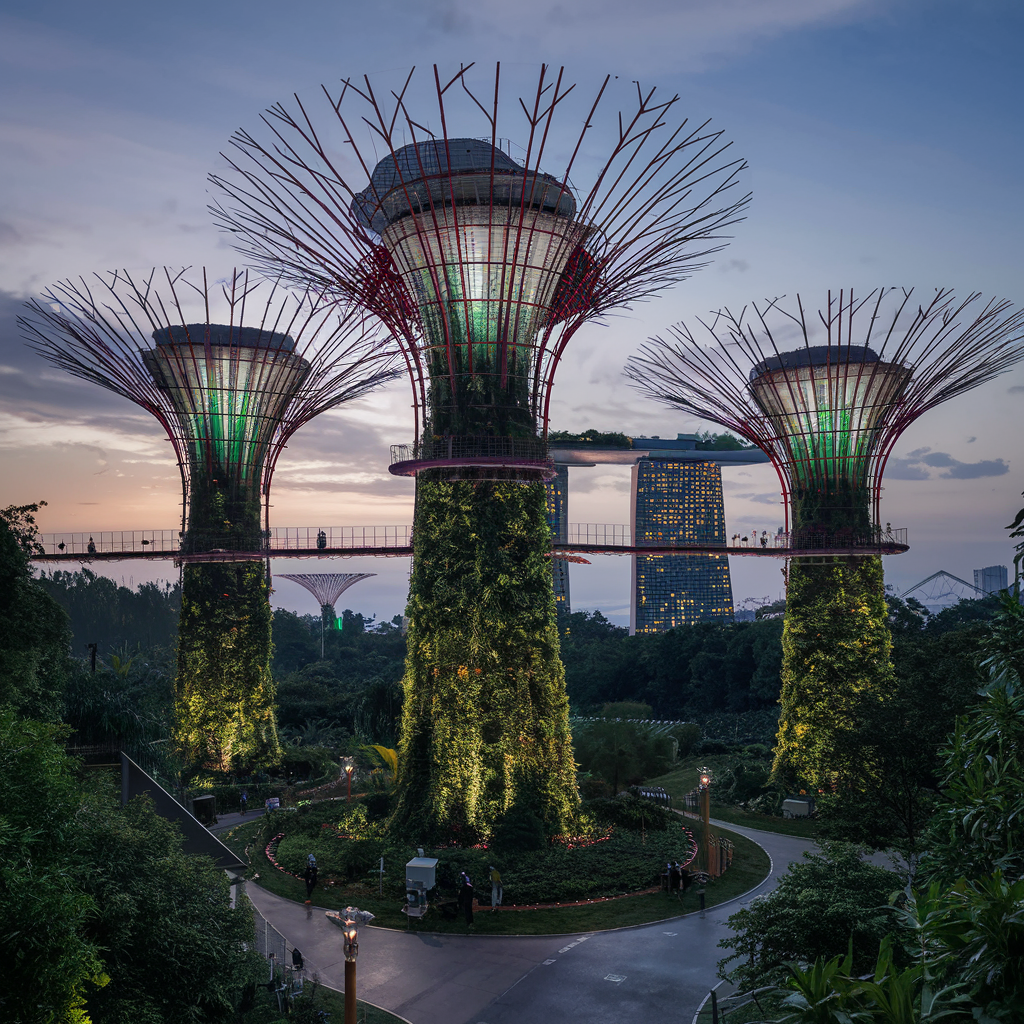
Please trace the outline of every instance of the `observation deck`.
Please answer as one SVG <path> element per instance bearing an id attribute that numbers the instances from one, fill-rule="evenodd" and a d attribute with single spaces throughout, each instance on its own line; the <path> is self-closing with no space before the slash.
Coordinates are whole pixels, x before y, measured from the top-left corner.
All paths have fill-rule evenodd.
<path id="1" fill-rule="evenodd" d="M 213 550 L 193 555 L 180 551 L 181 535 L 175 530 L 42 534 L 37 539 L 44 553 L 32 555 L 32 561 L 48 563 L 106 561 L 134 559 L 171 559 L 177 563 L 257 560 L 274 557 L 306 558 L 374 556 L 409 557 L 413 552 L 411 526 L 318 527 L 283 527 L 270 530 L 262 551 Z M 761 538 L 755 535 L 725 544 L 681 544 L 633 543 L 629 525 L 612 524 L 568 524 L 566 541 L 552 544 L 553 553 L 634 555 L 713 554 L 800 559 L 900 554 L 908 550 L 906 529 L 879 531 L 868 537 L 803 535 L 795 548 L 788 533 L 776 534 Z"/>
<path id="2" fill-rule="evenodd" d="M 538 482 L 552 479 L 557 472 L 546 441 L 535 438 L 446 435 L 410 444 L 392 445 L 389 472 L 397 476 L 415 476 L 424 470 L 443 470 L 450 479 L 497 480 L 516 480 L 524 482 Z"/>

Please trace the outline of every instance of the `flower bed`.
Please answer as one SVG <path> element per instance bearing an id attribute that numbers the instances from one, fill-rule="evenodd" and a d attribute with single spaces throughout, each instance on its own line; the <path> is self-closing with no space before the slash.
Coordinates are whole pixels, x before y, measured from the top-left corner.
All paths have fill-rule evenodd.
<path id="1" fill-rule="evenodd" d="M 693 834 L 678 819 L 661 831 L 638 831 L 615 825 L 592 829 L 589 834 L 554 843 L 540 850 L 510 854 L 480 847 L 468 849 L 449 848 L 424 851 L 438 859 L 436 898 L 454 897 L 460 871 L 466 871 L 475 882 L 479 897 L 489 902 L 489 869 L 492 864 L 501 872 L 504 888 L 504 903 L 508 906 L 565 904 L 647 891 L 659 885 L 667 861 L 692 862 L 697 850 Z M 301 878 L 309 853 L 316 855 L 321 884 L 377 883 L 380 857 L 385 859 L 384 895 L 404 899 L 404 863 L 416 854 L 413 847 L 391 841 L 382 825 L 366 824 L 356 814 L 340 822 L 323 822 L 321 808 L 309 808 L 309 814 L 298 812 L 277 824 L 282 831 L 267 844 L 267 856 L 279 869 Z"/>

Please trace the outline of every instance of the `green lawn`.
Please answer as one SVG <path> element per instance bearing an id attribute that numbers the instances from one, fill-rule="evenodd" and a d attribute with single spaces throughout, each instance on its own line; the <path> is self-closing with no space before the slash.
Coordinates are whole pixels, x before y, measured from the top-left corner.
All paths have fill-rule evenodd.
<path id="1" fill-rule="evenodd" d="M 714 797 L 714 785 L 712 784 L 711 816 L 733 824 L 751 828 L 814 839 L 818 833 L 817 823 L 810 819 L 790 819 L 757 813 L 735 805 L 718 803 Z M 683 796 L 698 786 L 699 768 L 705 764 L 711 768 L 713 776 L 718 760 L 724 762 L 728 755 L 710 755 L 702 758 L 689 758 L 673 771 L 665 775 L 644 781 L 644 786 L 661 787 L 672 797 L 674 806 L 681 807 Z"/>
<path id="2" fill-rule="evenodd" d="M 700 909 L 695 885 L 683 896 L 661 893 L 633 896 L 580 906 L 529 911 L 502 911 L 495 913 L 481 907 L 475 914 L 472 934 L 558 934 L 607 929 L 647 923 L 686 914 Z M 445 922 L 434 908 L 424 920 L 409 923 L 400 911 L 401 903 L 393 899 L 379 900 L 375 886 L 357 883 L 338 887 L 321 886 L 314 893 L 314 905 L 328 909 L 342 909 L 353 904 L 376 915 L 375 925 L 432 932 L 466 934 L 468 930 L 463 920 Z M 720 829 L 735 845 L 733 865 L 721 879 L 709 883 L 706 892 L 706 907 L 712 907 L 750 890 L 766 877 L 770 868 L 769 858 L 757 844 L 736 833 Z M 241 824 L 220 838 L 244 859 L 247 844 L 250 875 L 269 891 L 297 902 L 305 902 L 305 887 L 303 882 L 277 869 L 267 859 L 261 844 L 252 844 L 251 835 L 261 826 L 259 821 Z"/>
<path id="3" fill-rule="evenodd" d="M 405 1024 L 403 1019 L 381 1008 L 357 1000 L 357 1024 Z M 344 1020 L 344 993 L 322 986 L 318 991 L 317 1006 L 331 1014 L 331 1020 L 340 1023 Z"/>

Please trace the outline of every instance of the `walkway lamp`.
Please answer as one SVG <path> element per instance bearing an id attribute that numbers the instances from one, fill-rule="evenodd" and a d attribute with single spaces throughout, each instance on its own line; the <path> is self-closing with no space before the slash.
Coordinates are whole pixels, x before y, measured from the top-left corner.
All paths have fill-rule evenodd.
<path id="1" fill-rule="evenodd" d="M 352 779 L 355 769 L 355 761 L 353 757 L 348 756 L 342 759 L 342 767 L 346 776 L 347 786 L 347 802 L 351 803 L 351 787 Z"/>
<path id="2" fill-rule="evenodd" d="M 372 913 L 349 906 L 340 912 L 328 911 L 327 916 L 339 923 L 342 928 L 344 940 L 345 974 L 344 1000 L 345 1004 L 344 1019 L 345 1024 L 356 1024 L 357 1017 L 356 1002 L 356 960 L 358 953 L 358 928 L 366 925 L 375 917 Z"/>

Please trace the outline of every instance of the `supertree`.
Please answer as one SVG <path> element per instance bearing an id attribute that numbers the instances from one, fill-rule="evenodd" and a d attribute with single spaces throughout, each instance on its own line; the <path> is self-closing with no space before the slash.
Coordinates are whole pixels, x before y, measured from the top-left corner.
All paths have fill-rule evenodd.
<path id="1" fill-rule="evenodd" d="M 609 109 L 617 86 L 607 77 L 590 98 L 581 97 L 562 72 L 543 67 L 524 95 L 504 104 L 500 67 L 476 80 L 469 65 L 444 78 L 436 65 L 424 83 L 411 72 L 393 91 L 379 89 L 367 78 L 345 80 L 334 94 L 324 88 L 322 111 L 316 117 L 302 101 L 266 111 L 264 142 L 242 130 L 233 136 L 232 174 L 211 178 L 227 195 L 214 212 L 244 255 L 271 272 L 332 289 L 339 299 L 376 315 L 398 341 L 411 378 L 416 442 L 393 448 L 391 473 L 418 476 L 396 822 L 428 836 L 472 838 L 486 833 L 507 813 L 544 822 L 551 833 L 564 828 L 576 809 L 575 775 L 553 603 L 543 480 L 554 475 L 546 440 L 552 381 L 567 342 L 583 324 L 660 292 L 704 264 L 748 201 L 735 188 L 742 161 L 728 159 L 721 133 L 678 117 L 678 99 L 627 86 L 627 110 Z M 569 174 L 591 177 L 590 191 L 576 191 Z"/>
<path id="2" fill-rule="evenodd" d="M 356 583 L 376 575 L 372 573 L 328 574 L 319 573 L 315 574 L 279 574 L 277 578 L 289 580 L 299 584 L 317 599 L 321 608 L 321 658 L 324 658 L 324 645 L 326 630 L 341 630 L 341 622 L 336 616 L 335 604 L 343 592 Z"/>
<path id="3" fill-rule="evenodd" d="M 280 756 L 274 716 L 274 687 L 270 672 L 271 616 L 264 560 L 271 479 L 280 454 L 293 432 L 320 412 L 361 396 L 394 376 L 378 328 L 352 309 L 339 318 L 335 301 L 310 287 L 297 294 L 237 271 L 216 284 L 165 268 L 136 277 L 124 271 L 56 284 L 19 319 L 30 344 L 52 364 L 136 403 L 161 422 L 177 459 L 183 490 L 181 558 L 183 577 L 176 686 L 176 736 L 187 764 L 222 770 L 272 763 Z"/>
<path id="4" fill-rule="evenodd" d="M 902 432 L 922 413 L 1002 373 L 1024 356 L 1024 311 L 1011 312 L 1008 301 L 982 301 L 978 293 L 959 301 L 949 289 L 939 289 L 918 303 L 911 290 L 880 288 L 857 298 L 852 292 L 829 293 L 824 308 L 809 314 L 799 296 L 788 306 L 778 299 L 750 305 L 737 314 L 724 309 L 693 329 L 682 323 L 670 329 L 667 338 L 653 338 L 630 360 L 625 372 L 643 394 L 692 414 L 719 423 L 762 448 L 776 467 L 786 505 L 791 549 L 833 552 L 790 559 L 787 571 L 787 602 L 783 637 L 782 706 L 774 769 L 778 779 L 798 778 L 819 788 L 848 784 L 871 773 L 870 758 L 852 740 L 865 701 L 885 700 L 892 682 L 891 648 L 880 553 L 893 549 L 891 530 L 881 527 L 879 502 L 884 466 Z"/>

